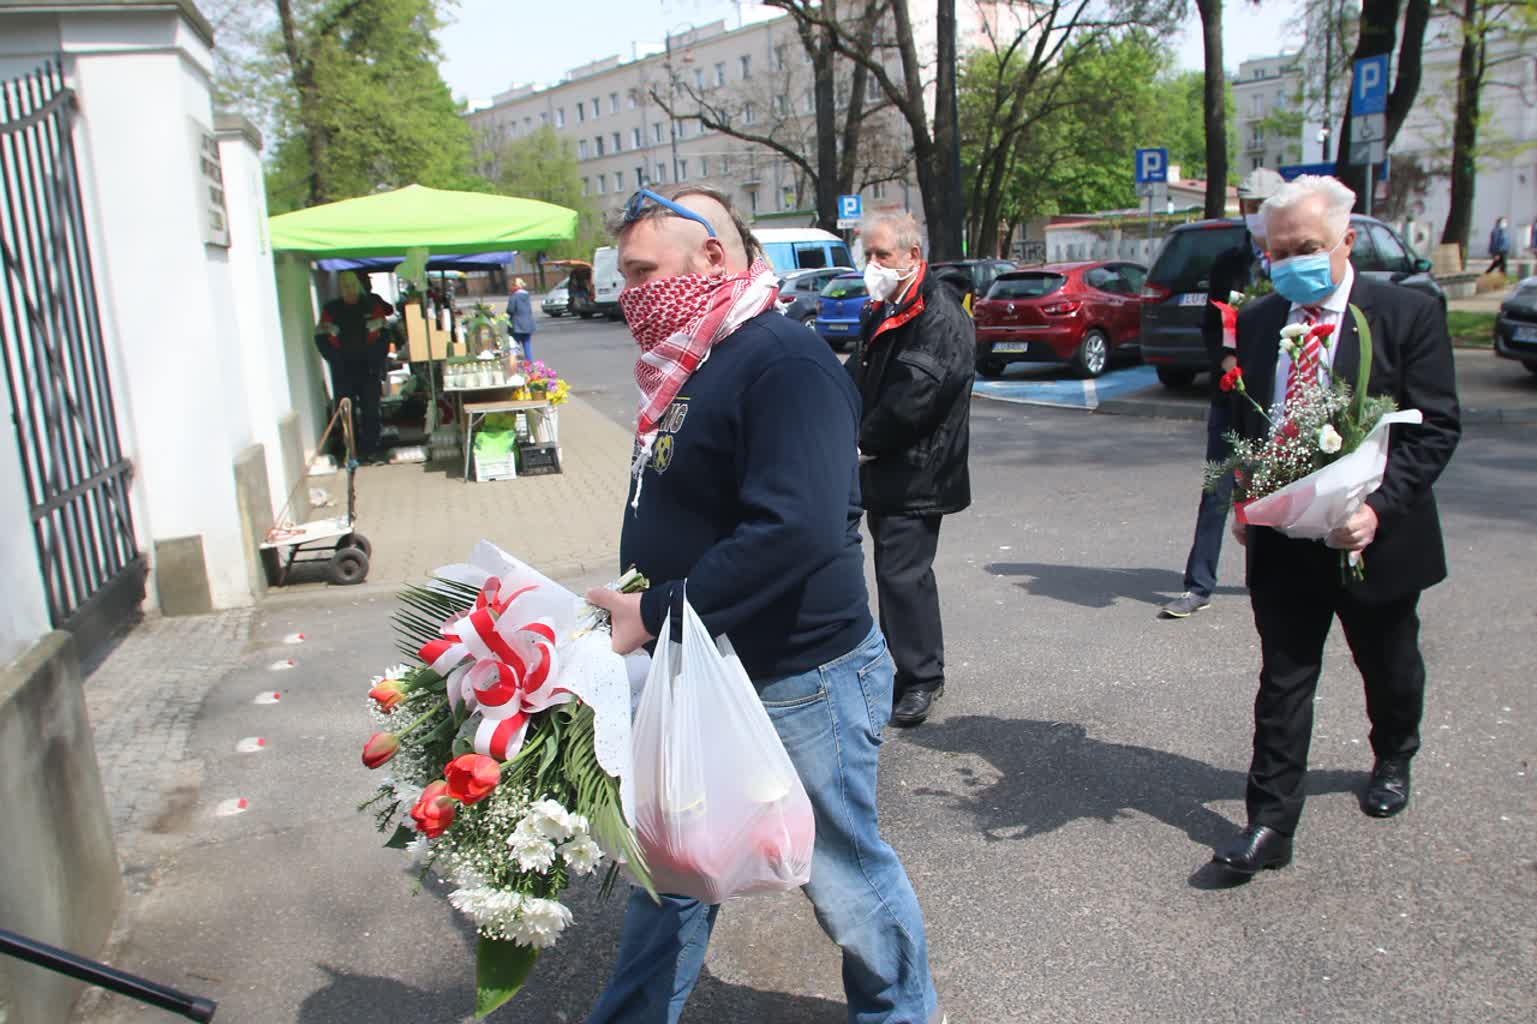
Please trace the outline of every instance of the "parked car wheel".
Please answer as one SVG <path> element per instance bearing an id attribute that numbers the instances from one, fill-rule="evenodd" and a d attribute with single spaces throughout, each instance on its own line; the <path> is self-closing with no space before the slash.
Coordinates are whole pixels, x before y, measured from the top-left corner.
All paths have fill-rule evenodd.
<path id="1" fill-rule="evenodd" d="M 800 321 L 807 329 L 815 333 L 816 313 L 809 313 Z"/>
<path id="2" fill-rule="evenodd" d="M 370 567 L 368 555 L 359 548 L 343 548 L 334 553 L 328 565 L 328 575 L 331 582 L 337 585 L 352 585 L 360 583 L 366 578 Z"/>
<path id="3" fill-rule="evenodd" d="M 1000 377 L 1004 374 L 1007 364 L 1001 360 L 991 359 L 983 359 L 976 364 L 976 370 L 979 377 L 991 379 Z"/>
<path id="4" fill-rule="evenodd" d="M 1073 357 L 1073 369 L 1078 376 L 1085 378 L 1096 378 L 1104 373 L 1109 361 L 1110 347 L 1109 339 L 1104 332 L 1096 328 L 1086 331 Z"/>
<path id="5" fill-rule="evenodd" d="M 1188 369 L 1161 366 L 1156 369 L 1157 376 L 1161 384 L 1168 388 L 1178 390 L 1190 387 L 1193 383 L 1196 376 L 1196 371 Z"/>

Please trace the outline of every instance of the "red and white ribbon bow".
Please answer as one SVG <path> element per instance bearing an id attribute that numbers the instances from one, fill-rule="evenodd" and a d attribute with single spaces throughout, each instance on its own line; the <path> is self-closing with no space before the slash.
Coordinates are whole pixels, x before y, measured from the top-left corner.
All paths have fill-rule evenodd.
<path id="1" fill-rule="evenodd" d="M 476 752 L 506 761 L 521 748 L 530 714 L 576 699 L 574 693 L 553 684 L 558 675 L 557 640 L 553 624 L 546 618 L 523 623 L 512 607 L 517 598 L 538 588 L 530 585 L 503 597 L 499 578 L 492 577 L 484 585 L 473 609 L 446 622 L 442 629 L 443 638 L 431 641 L 418 652 L 433 672 L 447 680 L 447 694 L 455 711 L 462 705 L 482 717 L 473 741 Z"/>

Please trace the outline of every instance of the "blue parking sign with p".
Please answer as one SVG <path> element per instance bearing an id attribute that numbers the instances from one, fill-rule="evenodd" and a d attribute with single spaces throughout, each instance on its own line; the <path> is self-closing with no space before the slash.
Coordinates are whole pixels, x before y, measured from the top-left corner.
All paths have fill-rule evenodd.
<path id="1" fill-rule="evenodd" d="M 857 220 L 862 218 L 862 195 L 841 195 L 838 200 L 839 219 L 846 219 Z"/>
<path id="2" fill-rule="evenodd" d="M 1388 99 L 1389 55 L 1382 54 L 1355 61 L 1353 67 L 1351 114 L 1355 116 L 1385 113 Z"/>
<path id="3" fill-rule="evenodd" d="M 1164 148 L 1138 148 L 1136 152 L 1136 183 L 1140 185 L 1167 181 L 1168 165 L 1168 150 Z"/>

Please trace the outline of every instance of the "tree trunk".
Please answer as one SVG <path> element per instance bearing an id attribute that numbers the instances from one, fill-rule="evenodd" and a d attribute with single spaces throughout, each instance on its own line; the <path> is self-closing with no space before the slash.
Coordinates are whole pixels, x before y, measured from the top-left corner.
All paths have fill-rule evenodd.
<path id="1" fill-rule="evenodd" d="M 827 28 L 822 30 L 820 39 L 809 38 L 812 29 L 807 25 L 805 42 L 812 56 L 814 77 L 813 90 L 816 124 L 817 160 L 816 192 L 817 196 L 818 226 L 829 231 L 837 231 L 837 202 L 839 193 L 835 93 L 834 53 Z"/>
<path id="2" fill-rule="evenodd" d="M 325 131 L 319 124 L 314 112 L 316 87 L 313 65 L 302 51 L 298 38 L 291 0 L 276 0 L 285 54 L 290 65 L 292 82 L 298 98 L 300 124 L 305 134 L 310 165 L 308 177 L 308 195 L 304 206 L 308 207 L 325 203 L 330 198 L 324 175 L 327 136 Z"/>
<path id="3" fill-rule="evenodd" d="M 1366 170 L 1364 166 L 1350 163 L 1351 125 L 1354 98 L 1353 69 L 1355 61 L 1393 52 L 1396 40 L 1396 24 L 1402 0 L 1363 0 L 1357 44 L 1353 53 L 1348 78 L 1347 96 L 1336 153 L 1335 176 L 1357 194 L 1356 210 L 1363 213 L 1365 208 Z"/>
<path id="4" fill-rule="evenodd" d="M 1222 0 L 1196 0 L 1203 26 L 1204 66 L 1205 140 L 1207 190 L 1205 195 L 1204 216 L 1209 219 L 1226 217 L 1226 193 L 1228 173 L 1228 151 L 1226 99 L 1226 77 L 1223 63 L 1222 30 Z"/>
<path id="5" fill-rule="evenodd" d="M 935 195 L 933 205 L 938 218 L 928 212 L 932 203 L 926 193 L 925 200 L 931 259 L 958 259 L 964 255 L 963 229 L 965 212 L 960 169 L 957 82 L 957 26 L 954 0 L 938 0 L 936 15 L 936 62 L 934 128 L 931 179 Z"/>
<path id="6" fill-rule="evenodd" d="M 1462 25 L 1464 35 L 1458 65 L 1456 117 L 1453 130 L 1453 147 L 1450 178 L 1450 207 L 1440 241 L 1444 244 L 1456 244 L 1459 248 L 1462 263 L 1465 268 L 1470 231 L 1476 180 L 1475 162 L 1484 43 L 1479 0 L 1463 0 L 1464 11 Z"/>

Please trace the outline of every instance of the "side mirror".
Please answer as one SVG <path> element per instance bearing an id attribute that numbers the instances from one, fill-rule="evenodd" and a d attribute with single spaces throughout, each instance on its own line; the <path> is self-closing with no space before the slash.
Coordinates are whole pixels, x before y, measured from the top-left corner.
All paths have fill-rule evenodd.
<path id="1" fill-rule="evenodd" d="M 1430 259 L 1422 257 L 1418 257 L 1412 262 L 1416 273 L 1430 273 L 1433 268 L 1433 263 Z"/>

